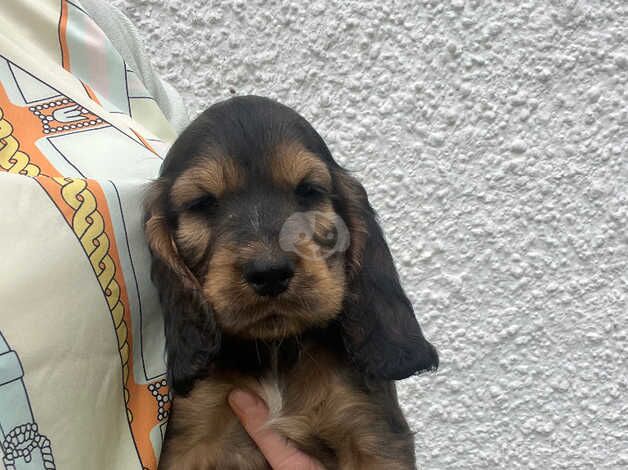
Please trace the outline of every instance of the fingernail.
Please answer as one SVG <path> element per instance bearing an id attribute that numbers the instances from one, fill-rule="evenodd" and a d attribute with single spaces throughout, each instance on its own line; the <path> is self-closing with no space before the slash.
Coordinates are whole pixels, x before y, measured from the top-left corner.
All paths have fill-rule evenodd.
<path id="1" fill-rule="evenodd" d="M 230 393 L 229 397 L 229 401 L 231 405 L 241 410 L 248 409 L 257 406 L 259 401 L 257 397 L 251 393 L 240 389 L 235 389 Z"/>

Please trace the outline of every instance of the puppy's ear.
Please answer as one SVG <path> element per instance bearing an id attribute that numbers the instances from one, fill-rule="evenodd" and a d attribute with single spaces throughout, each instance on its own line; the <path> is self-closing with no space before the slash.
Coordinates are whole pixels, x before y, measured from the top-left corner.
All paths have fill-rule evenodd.
<path id="1" fill-rule="evenodd" d="M 334 176 L 340 197 L 338 201 L 339 209 L 349 228 L 351 240 L 346 257 L 348 276 L 348 290 L 340 320 L 342 326 L 345 345 L 355 364 L 367 374 L 376 378 L 390 380 L 401 380 L 419 371 L 434 370 L 438 367 L 439 358 L 435 348 L 424 338 L 410 302 L 401 287 L 391 254 L 364 189 L 357 181 L 342 170 L 338 170 Z"/>
<path id="2" fill-rule="evenodd" d="M 173 391 L 181 396 L 187 394 L 197 378 L 201 378 L 206 372 L 211 360 L 216 354 L 220 346 L 220 334 L 209 306 L 202 296 L 200 284 L 181 259 L 172 235 L 173 227 L 166 214 L 166 196 L 167 186 L 161 179 L 152 184 L 145 206 L 146 217 L 145 232 L 152 256 L 151 277 L 157 288 L 164 317 L 164 322 L 167 356 L 168 383 Z"/>

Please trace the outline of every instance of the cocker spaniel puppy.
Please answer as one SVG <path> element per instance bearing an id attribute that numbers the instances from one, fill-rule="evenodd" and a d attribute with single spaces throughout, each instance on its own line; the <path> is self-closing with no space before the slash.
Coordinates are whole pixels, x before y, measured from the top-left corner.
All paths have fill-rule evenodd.
<path id="1" fill-rule="evenodd" d="M 146 234 L 153 257 L 152 275 L 164 310 L 168 376 L 174 400 L 160 465 L 162 470 L 263 469 L 270 468 L 229 407 L 226 396 L 235 387 L 251 389 L 265 399 L 272 413 L 269 425 L 305 452 L 320 460 L 327 469 L 415 469 L 413 436 L 399 408 L 394 382 L 421 371 L 437 369 L 437 351 L 424 337 L 400 282 L 389 250 L 363 187 L 334 161 L 324 141 L 305 119 L 289 108 L 263 97 L 236 97 L 210 107 L 185 130 L 167 154 L 159 179 L 153 183 L 146 204 Z"/>

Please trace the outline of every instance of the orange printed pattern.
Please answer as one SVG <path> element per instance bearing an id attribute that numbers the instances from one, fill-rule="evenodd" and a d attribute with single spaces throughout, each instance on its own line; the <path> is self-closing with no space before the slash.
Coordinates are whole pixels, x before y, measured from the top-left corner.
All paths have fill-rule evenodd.
<path id="1" fill-rule="evenodd" d="M 107 451 L 124 460 L 124 468 L 156 470 L 163 431 L 171 407 L 161 353 L 162 339 L 143 335 L 156 330 L 141 326 L 154 324 L 155 301 L 144 295 L 148 285 L 138 281 L 148 270 L 146 253 L 127 230 L 125 221 L 140 216 L 128 204 L 134 187 L 128 183 L 156 176 L 162 154 L 175 135 L 155 102 L 145 102 L 149 93 L 103 32 L 78 2 L 63 0 L 23 0 L 15 4 L 14 15 L 5 18 L 18 30 L 40 25 L 38 31 L 30 30 L 33 41 L 26 44 L 0 37 L 0 171 L 30 178 L 39 185 L 62 216 L 76 238 L 106 302 L 105 314 L 111 319 L 110 351 L 120 359 L 121 388 L 108 389 L 125 408 L 110 411 L 126 417 L 129 431 L 127 439 Z M 66 449 L 68 444 L 58 434 L 51 446 Z M 115 178 L 128 176 L 124 186 L 104 179 Z M 50 37 L 56 38 L 59 43 L 50 48 Z M 80 454 L 80 445 L 71 449 Z M 30 394 L 38 400 L 38 390 Z M 116 429 L 116 437 L 126 434 Z"/>
<path id="2" fill-rule="evenodd" d="M 149 438 L 150 431 L 167 417 L 169 402 L 165 407 L 165 412 L 159 409 L 159 402 L 153 394 L 154 384 L 138 384 L 130 372 L 133 368 L 133 356 L 129 353 L 133 343 L 130 327 L 131 321 L 126 286 L 121 267 L 106 200 L 100 184 L 93 180 L 66 178 L 48 178 L 44 176 L 37 179 L 40 184 L 52 198 L 79 239 L 92 267 L 108 303 L 117 337 L 118 346 L 121 360 L 125 402 L 127 403 L 127 416 L 135 440 L 135 444 L 143 467 L 149 469 L 157 469 L 157 459 Z"/>
<path id="3" fill-rule="evenodd" d="M 0 83 L 0 114 L 2 118 L 0 134 L 0 170 L 30 176 L 36 176 L 42 173 L 49 175 L 58 175 L 57 171 L 42 154 L 35 144 L 38 139 L 45 136 L 40 119 L 26 107 L 17 106 L 11 103 L 2 85 Z"/>
<path id="4" fill-rule="evenodd" d="M 165 422 L 169 411 L 168 389 L 164 379 L 159 379 L 150 383 L 139 383 L 133 375 L 133 345 L 130 306 L 106 197 L 100 184 L 94 180 L 62 177 L 36 145 L 37 141 L 52 134 L 56 135 L 109 126 L 108 123 L 69 98 L 62 95 L 25 106 L 17 106 L 10 101 L 4 88 L 0 82 L 0 171 L 33 177 L 46 192 L 60 211 L 80 242 L 83 250 L 88 258 L 108 304 L 116 335 L 122 370 L 123 391 L 127 417 L 140 462 L 144 469 L 157 470 L 157 456 L 150 439 L 151 430 Z"/>
<path id="5" fill-rule="evenodd" d="M 67 42 L 68 13 L 69 6 L 66 0 L 61 0 L 60 6 L 61 8 L 60 12 L 59 25 L 59 41 L 61 49 L 62 55 L 62 65 L 65 70 L 70 71 L 70 57 L 69 48 Z"/>

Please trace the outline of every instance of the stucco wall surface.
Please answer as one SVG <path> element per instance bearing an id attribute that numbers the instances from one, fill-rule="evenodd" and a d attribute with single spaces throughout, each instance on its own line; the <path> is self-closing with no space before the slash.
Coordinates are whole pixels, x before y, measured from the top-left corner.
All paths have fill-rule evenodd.
<path id="1" fill-rule="evenodd" d="M 139 27 L 158 70 L 184 94 L 192 115 L 234 92 L 268 95 L 298 109 L 323 134 L 336 158 L 361 177 L 380 215 L 404 282 L 427 335 L 440 350 L 441 367 L 437 374 L 412 378 L 400 384 L 401 400 L 416 433 L 417 459 L 423 469 L 628 469 L 628 3 L 622 0 L 422 1 L 286 1 L 114 0 Z"/>

